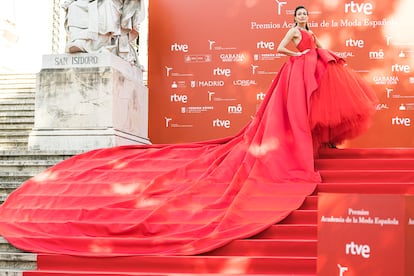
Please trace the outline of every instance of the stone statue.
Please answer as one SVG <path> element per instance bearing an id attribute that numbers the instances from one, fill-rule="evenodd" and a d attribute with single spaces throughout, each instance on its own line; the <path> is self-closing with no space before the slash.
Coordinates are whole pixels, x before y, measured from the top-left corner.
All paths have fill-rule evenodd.
<path id="1" fill-rule="evenodd" d="M 139 34 L 139 25 L 145 17 L 144 0 L 63 0 L 62 6 L 66 13 L 65 26 L 67 33 L 67 42 L 65 51 L 69 53 L 88 52 L 97 52 L 108 51 L 119 56 L 124 59 L 133 64 L 138 65 L 137 50 L 136 41 Z"/>

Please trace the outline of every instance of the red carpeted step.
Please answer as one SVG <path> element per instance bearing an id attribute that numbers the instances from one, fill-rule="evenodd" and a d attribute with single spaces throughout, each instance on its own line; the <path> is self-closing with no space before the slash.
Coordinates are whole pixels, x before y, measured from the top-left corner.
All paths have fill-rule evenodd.
<path id="1" fill-rule="evenodd" d="M 414 183 L 414 170 L 321 170 L 320 172 L 324 183 L 349 183 L 353 182 L 358 183 L 393 183 L 397 182 L 404 183 Z"/>
<path id="2" fill-rule="evenodd" d="M 315 160 L 315 168 L 318 170 L 414 170 L 414 158 L 412 159 L 403 158 L 397 159 L 373 158 L 366 159 L 350 158 L 336 159 L 321 159 Z"/>
<path id="3" fill-rule="evenodd" d="M 149 272 L 145 273 L 145 272 L 141 273 L 137 272 L 136 273 L 132 272 L 126 272 L 122 273 L 116 272 L 107 272 L 91 271 L 87 272 L 81 271 L 71 271 L 69 272 L 59 271 L 43 270 L 41 271 L 31 271 L 23 272 L 23 276 L 66 276 L 70 275 L 83 276 L 223 276 L 223 273 L 153 273 Z M 279 275 L 287 275 L 285 274 L 251 274 L 239 273 L 237 274 L 233 274 L 231 275 L 246 276 L 258 276 Z M 300 273 L 302 274 L 296 274 L 294 275 L 310 276 L 314 276 L 314 273 L 306 274 Z M 229 273 L 225 274 L 229 276 Z"/>
<path id="4" fill-rule="evenodd" d="M 253 239 L 285 239 L 289 240 L 294 239 L 298 240 L 301 239 L 317 239 L 317 226 L 315 220 L 315 224 L 277 224 L 270 227 L 266 230 L 250 238 Z"/>
<path id="5" fill-rule="evenodd" d="M 358 158 L 362 159 L 371 158 L 394 158 L 392 159 L 399 158 L 414 158 L 414 148 L 348 148 L 344 149 L 320 149 L 318 158 Z"/>
<path id="6" fill-rule="evenodd" d="M 312 196 L 307 196 L 304 202 L 300 208 L 298 209 L 305 210 L 316 210 L 318 206 L 317 204 L 318 200 L 318 198 L 315 194 L 315 196 L 310 195 Z"/>
<path id="7" fill-rule="evenodd" d="M 229 274 L 244 274 L 248 275 L 253 274 L 282 275 L 314 275 L 316 268 L 316 257 L 301 258 L 295 257 L 268 257 L 258 256 L 256 257 L 230 256 L 142 256 L 99 258 L 100 257 L 87 258 L 63 255 L 54 255 L 40 254 L 38 257 L 38 271 L 46 270 L 67 271 L 69 276 L 71 271 L 98 272 L 115 272 L 120 273 L 124 272 L 177 273 L 221 273 L 222 275 Z M 37 271 L 27 275 L 36 275 Z"/>
<path id="8" fill-rule="evenodd" d="M 322 192 L 327 193 L 345 193 L 378 194 L 414 194 L 414 183 L 359 183 L 352 182 L 348 183 L 322 183 L 318 185 L 316 192 L 318 193 Z"/>
<path id="9" fill-rule="evenodd" d="M 222 247 L 206 253 L 202 256 L 261 256 L 294 257 L 314 257 L 317 253 L 317 240 L 271 240 L 249 239 L 243 240 L 236 240 Z"/>
<path id="10" fill-rule="evenodd" d="M 279 223 L 283 224 L 316 224 L 317 218 L 317 210 L 305 210 L 299 209 L 294 211 L 291 214 Z"/>

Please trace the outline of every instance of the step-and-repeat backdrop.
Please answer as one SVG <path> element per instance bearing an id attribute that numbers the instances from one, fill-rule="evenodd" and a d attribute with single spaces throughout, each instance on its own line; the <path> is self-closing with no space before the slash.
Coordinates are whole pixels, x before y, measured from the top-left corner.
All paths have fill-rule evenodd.
<path id="1" fill-rule="evenodd" d="M 296 5 L 305 5 L 309 11 L 309 25 L 324 45 L 346 59 L 349 65 L 358 72 L 372 85 L 380 100 L 372 127 L 366 134 L 342 146 L 349 147 L 414 147 L 414 0 L 379 1 L 375 0 L 229 0 L 157 0 L 149 2 L 149 89 L 150 97 L 149 132 L 152 143 L 178 143 L 213 139 L 236 134 L 252 117 L 261 103 L 273 78 L 288 57 L 276 53 L 276 48 L 285 34 L 293 25 L 293 13 Z"/>

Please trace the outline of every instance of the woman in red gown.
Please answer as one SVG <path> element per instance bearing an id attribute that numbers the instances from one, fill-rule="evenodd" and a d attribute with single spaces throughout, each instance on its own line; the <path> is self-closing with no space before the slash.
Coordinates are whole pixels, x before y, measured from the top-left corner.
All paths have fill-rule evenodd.
<path id="1" fill-rule="evenodd" d="M 73 157 L 54 166 L 23 183 L 21 187 L 14 191 L 0 207 L 0 234 L 17 247 L 27 251 L 92 256 L 112 256 L 146 254 L 185 255 L 202 253 L 219 247 L 235 239 L 249 237 L 282 220 L 294 210 L 300 207 L 307 195 L 312 194 L 321 177 L 314 167 L 314 150 L 324 143 L 338 143 L 361 133 L 367 126 L 375 105 L 375 96 L 361 78 L 344 65 L 344 61 L 328 50 L 322 49 L 314 34 L 306 28 L 307 10 L 300 6 L 295 14 L 297 26 L 290 30 L 279 46 L 279 50 L 291 56 L 275 78 L 253 120 L 234 136 L 211 141 L 173 145 L 125 146 L 90 151 Z M 285 48 L 291 40 L 295 43 L 299 52 L 291 52 Z"/>
<path id="2" fill-rule="evenodd" d="M 362 78 L 345 65 L 345 61 L 328 50 L 324 49 L 314 33 L 308 28 L 308 10 L 303 6 L 298 6 L 295 10 L 295 27 L 289 30 L 278 46 L 278 52 L 291 56 L 289 61 L 284 65 L 292 68 L 283 70 L 293 73 L 289 78 L 295 82 L 303 79 L 304 83 L 300 85 L 305 87 L 305 92 L 307 96 L 306 109 L 309 115 L 309 122 L 313 137 L 314 146 L 316 155 L 319 147 L 324 144 L 334 145 L 342 142 L 347 139 L 351 139 L 363 133 L 369 126 L 372 115 L 375 110 L 374 105 L 377 101 L 376 95 Z M 294 43 L 298 51 L 292 51 L 286 48 L 289 42 Z M 303 71 L 297 70 L 297 66 L 303 69 Z"/>

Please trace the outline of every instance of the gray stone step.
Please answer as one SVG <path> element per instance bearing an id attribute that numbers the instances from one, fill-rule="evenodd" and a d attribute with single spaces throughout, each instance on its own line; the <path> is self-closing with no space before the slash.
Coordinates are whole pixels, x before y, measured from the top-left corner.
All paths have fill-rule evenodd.
<path id="1" fill-rule="evenodd" d="M 14 104 L 12 105 L 3 105 L 0 110 L 3 112 L 9 112 L 14 111 L 12 112 L 19 111 L 32 111 L 34 115 L 35 108 L 34 104 Z"/>
<path id="2" fill-rule="evenodd" d="M 33 123 L 34 125 L 34 117 L 26 117 L 14 118 L 10 118 L 0 117 L 0 124 L 3 123 L 3 124 L 12 123 Z"/>
<path id="3" fill-rule="evenodd" d="M 9 270 L 32 270 L 36 269 L 37 265 L 37 255 L 32 253 L 7 252 L 0 252 L 0 268 Z"/>
<path id="4" fill-rule="evenodd" d="M 19 187 L 22 183 L 20 182 L 1 182 L 0 185 L 0 196 L 4 196 L 10 193 Z"/>
<path id="5" fill-rule="evenodd" d="M 8 110 L 0 109 L 0 116 L 3 117 L 7 117 L 11 118 L 18 117 L 34 117 L 34 110 Z"/>
<path id="6" fill-rule="evenodd" d="M 36 74 L 32 73 L 24 74 L 9 74 L 5 73 L 7 74 L 0 74 L 0 83 L 7 82 L 5 83 L 12 82 L 35 82 L 36 78 Z"/>
<path id="7" fill-rule="evenodd" d="M 0 252 L 20 253 L 24 253 L 23 251 L 17 248 L 10 244 L 7 240 L 0 236 Z"/>
<path id="8" fill-rule="evenodd" d="M 1 129 L 0 127 L 0 136 L 1 138 L 5 138 L 12 139 L 20 137 L 25 137 L 27 138 L 30 133 L 30 129 L 24 130 L 15 130 Z"/>
<path id="9" fill-rule="evenodd" d="M 6 200 L 8 195 L 6 194 L 4 194 L 0 193 L 0 204 L 1 204 Z"/>
<path id="10" fill-rule="evenodd" d="M 23 149 L 28 147 L 28 137 L 17 137 L 12 139 L 0 137 L 0 148 L 5 149 L 10 149 L 8 150 L 17 149 Z"/>
<path id="11" fill-rule="evenodd" d="M 32 83 L 28 81 L 26 82 L 11 82 L 2 81 L 4 82 L 0 82 L 0 89 L 35 89 L 36 86 L 35 83 Z"/>
<path id="12" fill-rule="evenodd" d="M 0 204 L 4 202 L 8 195 L 22 184 L 24 181 L 73 154 L 52 153 L 44 154 L 37 152 L 31 152 L 27 151 L 27 146 L 29 134 L 34 125 L 35 96 L 36 82 L 36 74 L 0 74 L 0 186 Z M 4 238 L 0 237 L 0 276 L 22 276 L 24 270 L 31 270 L 36 269 L 36 254 L 25 253 L 8 243 Z"/>
<path id="13" fill-rule="evenodd" d="M 27 271 L 25 270 L 20 270 L 4 269 L 0 269 L 0 276 L 22 276 L 24 275 L 24 271 Z"/>
<path id="14" fill-rule="evenodd" d="M 11 98 L 16 97 L 34 97 L 35 95 L 36 88 L 34 87 L 23 87 L 9 88 L 1 87 L 0 85 L 0 98 L 4 98 L 11 97 Z"/>
<path id="15" fill-rule="evenodd" d="M 56 161 L 52 160 L 0 160 L 0 172 L 11 172 L 9 173 L 16 172 L 26 172 L 30 175 L 34 173 L 43 171 L 43 170 L 56 164 Z"/>
<path id="16" fill-rule="evenodd" d="M 3 160 L 54 160 L 57 162 L 68 158 L 76 154 L 81 153 L 78 151 L 32 151 L 24 150 L 14 151 L 4 150 L 0 150 L 0 159 Z"/>
<path id="17" fill-rule="evenodd" d="M 0 269 L 0 276 L 23 276 L 23 274 L 25 270 L 20 270 L 4 269 Z"/>
<path id="18" fill-rule="evenodd" d="M 1 100 L 0 103 L 0 108 L 11 105 L 34 105 L 35 103 L 35 98 L 27 97 L 19 99 L 10 98 L 12 99 L 6 98 Z"/>
<path id="19" fill-rule="evenodd" d="M 35 100 L 35 96 L 34 92 L 32 93 L 14 93 L 4 94 L 0 92 L 0 99 L 2 102 L 2 104 L 3 106 L 7 104 L 8 104 L 9 106 L 11 101 L 15 101 L 15 104 L 21 105 L 20 104 L 24 103 L 24 101 L 28 101 L 31 100 L 33 103 Z"/>
<path id="20" fill-rule="evenodd" d="M 32 177 L 38 173 L 39 172 L 34 172 L 30 173 L 26 172 L 1 172 L 0 170 L 0 182 L 19 182 L 21 183 Z"/>
<path id="21" fill-rule="evenodd" d="M 5 123 L 0 123 L 0 130 L 3 131 L 20 131 L 25 130 L 25 131 L 29 130 L 29 132 L 31 131 L 34 126 L 34 124 L 30 123 L 21 123 L 17 124 Z"/>

